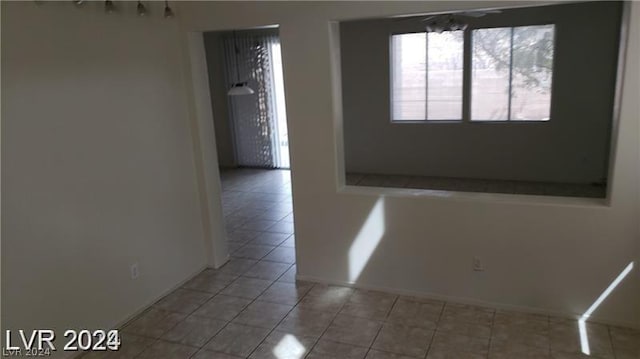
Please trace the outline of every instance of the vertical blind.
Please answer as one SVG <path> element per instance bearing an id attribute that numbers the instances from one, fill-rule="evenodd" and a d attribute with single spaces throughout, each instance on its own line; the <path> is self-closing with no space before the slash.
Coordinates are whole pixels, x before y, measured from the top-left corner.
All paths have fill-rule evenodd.
<path id="1" fill-rule="evenodd" d="M 279 42 L 277 30 L 251 30 L 224 34 L 223 40 L 226 74 L 225 78 L 227 89 L 237 82 L 245 82 L 256 92 L 251 95 L 229 96 L 229 113 L 235 141 L 236 160 L 239 166 L 270 168 L 277 167 L 277 131 L 274 80 L 272 61 L 272 45 Z"/>

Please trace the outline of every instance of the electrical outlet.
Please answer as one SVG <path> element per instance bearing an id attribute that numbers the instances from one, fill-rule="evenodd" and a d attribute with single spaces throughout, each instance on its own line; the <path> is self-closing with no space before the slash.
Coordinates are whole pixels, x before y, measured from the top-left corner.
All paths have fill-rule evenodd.
<path id="1" fill-rule="evenodd" d="M 473 259 L 473 270 L 476 271 L 484 271 L 484 267 L 480 258 L 476 256 L 474 256 Z"/>
<path id="2" fill-rule="evenodd" d="M 131 278 L 132 279 L 137 279 L 137 278 L 139 275 L 138 265 L 139 264 L 135 263 L 130 266 Z"/>

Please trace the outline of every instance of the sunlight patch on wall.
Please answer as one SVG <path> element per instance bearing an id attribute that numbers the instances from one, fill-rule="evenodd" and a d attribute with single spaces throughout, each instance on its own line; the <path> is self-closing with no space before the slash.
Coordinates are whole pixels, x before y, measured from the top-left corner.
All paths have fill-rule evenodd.
<path id="1" fill-rule="evenodd" d="M 364 223 L 349 250 L 349 280 L 355 282 L 359 277 L 369 260 L 371 256 L 377 247 L 385 232 L 385 219 L 384 198 L 380 198 L 370 212 L 365 223 Z"/>
<path id="2" fill-rule="evenodd" d="M 582 352 L 586 355 L 590 355 L 590 349 L 587 330 L 586 327 L 586 322 L 593 313 L 611 293 L 622 281 L 626 276 L 630 273 L 634 266 L 634 262 L 630 262 L 627 266 L 609 286 L 597 299 L 579 319 L 578 324 L 580 334 L 581 348 Z"/>

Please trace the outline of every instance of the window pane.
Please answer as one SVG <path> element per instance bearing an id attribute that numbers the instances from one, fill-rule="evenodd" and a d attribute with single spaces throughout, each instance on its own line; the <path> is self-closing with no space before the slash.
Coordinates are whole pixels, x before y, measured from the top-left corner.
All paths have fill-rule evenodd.
<path id="1" fill-rule="evenodd" d="M 554 28 L 552 24 L 542 26 L 535 26 L 515 27 L 513 35 L 512 74 L 512 89 L 511 120 L 548 121 L 550 116 L 551 88 L 553 56 Z"/>
<path id="2" fill-rule="evenodd" d="M 435 33 L 428 33 L 427 54 L 428 60 L 427 113 L 427 120 L 460 120 L 462 119 L 463 49 L 463 31 L 450 31 L 439 34 Z"/>
<path id="3" fill-rule="evenodd" d="M 410 120 L 426 120 L 426 33 L 409 34 L 393 35 L 391 39 L 392 43 L 392 96 L 393 120 L 397 121 Z"/>
<path id="4" fill-rule="evenodd" d="M 471 121 L 503 121 L 508 120 L 509 104 L 509 79 L 510 57 L 511 28 L 475 29 L 472 34 L 472 84 L 471 107 Z"/>

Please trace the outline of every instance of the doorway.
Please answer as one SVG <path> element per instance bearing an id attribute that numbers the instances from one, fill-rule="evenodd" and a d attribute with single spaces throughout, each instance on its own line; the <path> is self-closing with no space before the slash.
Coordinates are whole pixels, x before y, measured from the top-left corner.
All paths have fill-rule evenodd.
<path id="1" fill-rule="evenodd" d="M 281 48 L 277 28 L 203 33 L 220 173 L 222 205 L 227 244 L 231 260 L 220 269 L 240 276 L 268 281 L 290 281 L 295 279 L 295 244 L 286 107 Z"/>

